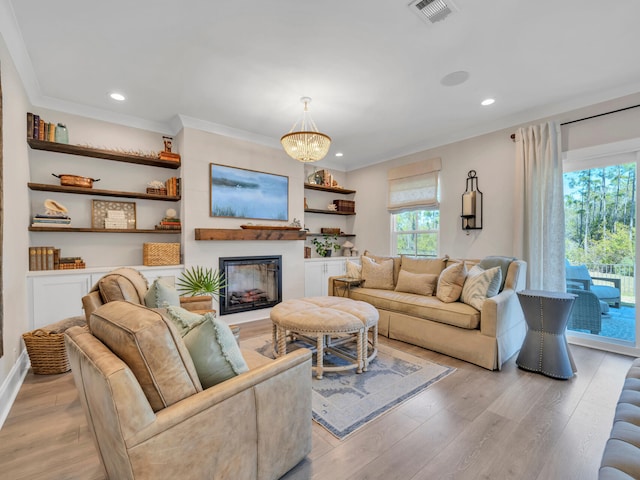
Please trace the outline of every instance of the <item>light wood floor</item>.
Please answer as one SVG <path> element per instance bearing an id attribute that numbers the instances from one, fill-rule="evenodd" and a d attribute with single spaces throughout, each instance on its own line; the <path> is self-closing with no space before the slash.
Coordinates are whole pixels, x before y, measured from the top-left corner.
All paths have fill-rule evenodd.
<path id="1" fill-rule="evenodd" d="M 436 353 L 381 337 L 381 342 L 401 347 L 415 355 L 457 368 L 456 372 L 374 421 L 343 441 L 338 440 L 318 425 L 313 424 L 313 448 L 308 458 L 285 476 L 286 480 L 311 479 L 329 480 L 352 479 L 480 479 L 583 480 L 596 478 L 603 448 L 610 431 L 614 410 L 631 358 L 576 346 L 571 347 L 579 372 L 569 381 L 556 380 L 518 369 L 513 358 L 497 373 Z M 105 478 L 89 434 L 71 374 L 44 376 L 29 373 L 0 435 L 0 479 L 66 479 L 91 480 Z M 271 331 L 268 321 L 242 327 L 241 339 Z"/>

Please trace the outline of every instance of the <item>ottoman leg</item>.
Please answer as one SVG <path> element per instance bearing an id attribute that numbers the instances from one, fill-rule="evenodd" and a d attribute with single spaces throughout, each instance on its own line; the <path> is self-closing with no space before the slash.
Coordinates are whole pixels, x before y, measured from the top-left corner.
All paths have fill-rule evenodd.
<path id="1" fill-rule="evenodd" d="M 287 352 L 286 341 L 286 329 L 284 328 L 278 327 L 276 335 L 277 337 L 277 352 L 276 357 L 284 356 Z"/>
<path id="2" fill-rule="evenodd" d="M 316 375 L 317 379 L 322 379 L 323 375 L 323 367 L 324 345 L 324 335 L 318 332 L 317 337 L 317 351 L 316 356 L 317 354 L 316 369 Z"/>
<path id="3" fill-rule="evenodd" d="M 364 369 L 366 372 L 366 355 L 363 355 L 363 351 L 366 352 L 366 344 L 365 335 L 366 329 L 361 329 L 356 333 L 356 337 L 357 345 L 356 343 L 357 361 L 358 365 L 356 373 L 362 373 Z"/>

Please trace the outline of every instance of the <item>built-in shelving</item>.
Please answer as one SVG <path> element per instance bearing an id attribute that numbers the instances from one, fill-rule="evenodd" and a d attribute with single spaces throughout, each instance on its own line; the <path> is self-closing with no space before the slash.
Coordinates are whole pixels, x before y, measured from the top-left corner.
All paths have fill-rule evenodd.
<path id="1" fill-rule="evenodd" d="M 142 233 L 147 234 L 177 234 L 181 233 L 181 229 L 162 230 L 150 229 L 112 229 L 65 227 L 35 227 L 31 226 L 28 231 L 37 232 L 79 232 L 102 233 L 121 233 L 138 234 Z"/>
<path id="2" fill-rule="evenodd" d="M 27 139 L 28 143 L 32 149 L 90 157 L 143 165 L 174 169 L 181 167 L 181 161 L 170 161 L 157 158 L 136 155 L 114 151 L 61 143 L 31 139 Z"/>
<path id="3" fill-rule="evenodd" d="M 306 208 L 308 209 L 304 209 L 305 213 L 316 213 L 321 214 L 340 215 L 354 215 L 357 213 L 353 212 L 344 212 L 329 210 L 316 209 Z"/>
<path id="4" fill-rule="evenodd" d="M 128 192 L 109 190 L 68 186 L 46 184 L 34 183 L 28 183 L 29 189 L 37 191 L 44 191 L 60 193 L 81 194 L 85 195 L 102 196 L 115 197 L 132 198 L 175 202 L 180 200 L 182 196 L 172 196 L 155 194 L 151 194 L 139 192 Z"/>
<path id="5" fill-rule="evenodd" d="M 341 194 L 353 194 L 357 192 L 355 190 L 345 189 L 341 187 L 331 187 L 320 185 L 311 184 L 305 183 L 304 186 L 305 189 L 321 191 L 336 193 Z"/>

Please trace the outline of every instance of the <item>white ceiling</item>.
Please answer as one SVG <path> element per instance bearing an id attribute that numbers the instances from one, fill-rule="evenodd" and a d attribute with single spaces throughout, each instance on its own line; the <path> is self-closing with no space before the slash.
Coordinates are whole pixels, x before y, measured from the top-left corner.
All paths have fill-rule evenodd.
<path id="1" fill-rule="evenodd" d="M 0 0 L 0 13 L 9 13 L 0 26 L 34 105 L 83 114 L 175 134 L 180 125 L 191 125 L 279 147 L 279 137 L 289 130 L 301 112 L 300 96 L 312 96 L 310 111 L 319 129 L 334 139 L 328 158 L 319 163 L 347 170 L 602 101 L 640 91 L 640 3 L 636 0 L 537 0 L 454 0 L 459 10 L 441 22 L 429 26 L 407 8 L 408 0 L 273 0 L 248 3 L 236 0 L 117 0 L 105 1 L 69 0 Z M 470 72 L 469 81 L 449 88 L 439 83 L 446 74 L 461 70 Z M 106 95 L 115 90 L 127 95 L 127 102 L 117 104 Z M 497 103 L 488 107 L 479 106 L 485 97 L 494 97 Z"/>

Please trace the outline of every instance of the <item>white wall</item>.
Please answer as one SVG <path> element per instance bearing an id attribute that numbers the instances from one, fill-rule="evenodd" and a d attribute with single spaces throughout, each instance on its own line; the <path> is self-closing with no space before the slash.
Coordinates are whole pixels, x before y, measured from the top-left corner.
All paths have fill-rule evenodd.
<path id="1" fill-rule="evenodd" d="M 197 265 L 218 268 L 219 257 L 244 256 L 282 255 L 283 300 L 304 296 L 304 254 L 302 241 L 195 241 L 195 228 L 224 228 L 235 229 L 248 222 L 278 225 L 284 223 L 257 220 L 213 217 L 209 216 L 209 164 L 213 163 L 288 176 L 289 180 L 289 220 L 304 218 L 304 195 L 303 190 L 304 172 L 303 165 L 288 157 L 283 151 L 207 132 L 186 128 L 179 137 L 182 145 L 184 198 L 182 203 L 184 239 L 183 244 L 185 266 Z M 268 318 L 269 308 L 222 317 L 226 322 L 233 323 Z"/>
<path id="2" fill-rule="evenodd" d="M 358 235 L 356 244 L 362 253 L 365 248 L 382 255 L 390 253 L 390 216 L 386 210 L 387 192 L 387 172 L 390 168 L 439 156 L 442 160 L 440 218 L 440 254 L 465 258 L 480 258 L 487 255 L 513 255 L 515 251 L 513 229 L 513 220 L 517 213 L 514 208 L 515 144 L 509 137 L 516 130 L 515 126 L 510 128 L 421 152 L 368 167 L 348 172 L 345 187 L 357 190 L 354 232 Z M 640 137 L 640 107 L 629 110 L 567 125 L 562 127 L 563 151 L 610 143 Z M 465 189 L 465 181 L 469 170 L 476 170 L 484 203 L 484 223 L 482 231 L 462 232 L 460 218 L 461 196 Z M 640 104 L 640 93 L 565 113 L 554 118 L 561 123 Z M 527 124 L 537 124 L 549 119 L 541 119 Z"/>
<path id="3" fill-rule="evenodd" d="M 27 247 L 28 243 L 29 201 L 26 186 L 29 178 L 26 137 L 26 113 L 29 108 L 28 100 L 3 39 L 0 36 L 0 65 L 2 84 L 3 110 L 3 183 L 2 187 L 3 203 L 3 248 L 2 252 L 3 298 L 2 305 L 4 322 L 3 331 L 4 356 L 0 360 L 0 407 L 8 405 L 19 387 L 19 382 L 26 371 L 26 354 L 22 364 L 17 363 L 20 355 L 24 349 L 21 334 L 28 330 L 28 324 L 25 275 L 28 269 L 28 258 Z M 0 408 L 0 426 L 3 420 L 4 408 Z"/>

